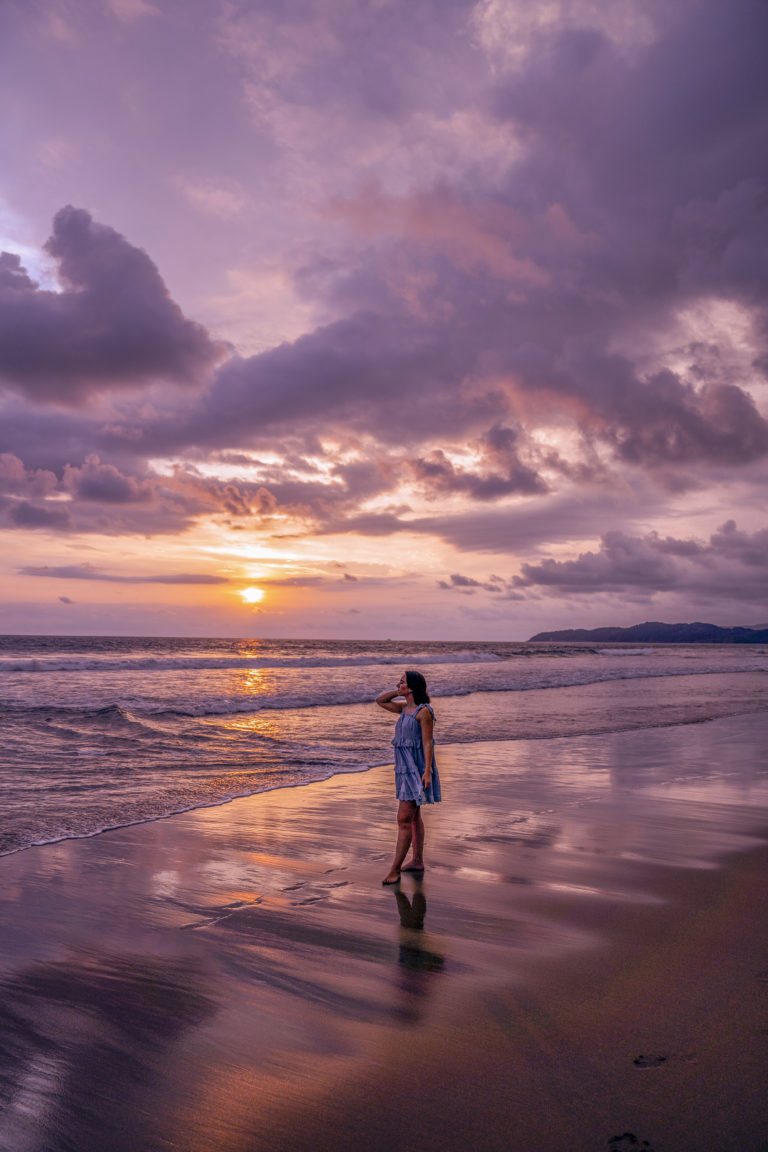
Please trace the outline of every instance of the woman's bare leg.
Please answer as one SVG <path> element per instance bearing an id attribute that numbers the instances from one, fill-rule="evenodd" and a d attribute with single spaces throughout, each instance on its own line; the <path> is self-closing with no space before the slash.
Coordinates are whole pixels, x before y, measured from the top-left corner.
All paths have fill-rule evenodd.
<path id="1" fill-rule="evenodd" d="M 419 810 L 413 801 L 400 801 L 397 816 L 398 832 L 394 858 L 389 872 L 382 882 L 386 884 L 396 882 L 400 875 L 401 867 L 411 845 L 413 833 L 412 827 L 415 813 Z"/>
<path id="2" fill-rule="evenodd" d="M 424 840 L 425 830 L 420 808 L 417 805 L 415 814 L 412 820 L 412 836 L 411 841 L 412 857 L 410 862 L 401 870 L 406 871 L 424 871 L 423 854 Z"/>

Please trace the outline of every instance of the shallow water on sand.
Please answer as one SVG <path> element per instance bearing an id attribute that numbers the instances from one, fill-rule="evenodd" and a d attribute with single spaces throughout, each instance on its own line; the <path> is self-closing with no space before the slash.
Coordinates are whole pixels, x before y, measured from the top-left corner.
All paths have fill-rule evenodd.
<path id="1" fill-rule="evenodd" d="M 390 760 L 391 718 L 370 704 L 378 692 L 394 683 L 404 666 L 424 669 L 437 711 L 437 744 L 566 735 L 688 722 L 763 709 L 768 681 L 768 651 L 762 646 L 602 646 L 535 644 L 272 641 L 0 637 L 0 786 L 5 796 L 0 853 L 68 837 L 76 837 L 266 790 L 362 770 Z"/>

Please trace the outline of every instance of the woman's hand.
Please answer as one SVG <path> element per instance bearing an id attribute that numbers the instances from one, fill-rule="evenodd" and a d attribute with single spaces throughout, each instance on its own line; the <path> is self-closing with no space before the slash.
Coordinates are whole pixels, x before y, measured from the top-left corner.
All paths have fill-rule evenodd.
<path id="1" fill-rule="evenodd" d="M 404 705 L 392 703 L 394 699 L 401 695 L 399 686 L 394 689 L 383 692 L 376 697 L 376 703 L 386 710 L 400 714 Z"/>

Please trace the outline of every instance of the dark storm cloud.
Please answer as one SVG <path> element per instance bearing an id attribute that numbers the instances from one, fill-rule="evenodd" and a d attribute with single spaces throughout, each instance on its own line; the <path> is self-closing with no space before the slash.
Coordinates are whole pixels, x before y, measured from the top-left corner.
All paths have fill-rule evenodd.
<path id="1" fill-rule="evenodd" d="M 106 573 L 89 565 L 46 566 L 27 566 L 17 569 L 22 574 L 28 576 L 72 580 L 83 580 L 135 584 L 202 585 L 216 585 L 230 582 L 226 577 L 206 574 L 188 574 L 184 573 L 143 576 L 130 576 Z"/>
<path id="2" fill-rule="evenodd" d="M 63 290 L 58 293 L 37 288 L 21 266 L 19 257 L 8 253 L 0 255 L 0 378 L 35 399 L 64 404 L 78 403 L 87 394 L 111 385 L 132 385 L 159 378 L 182 382 L 198 381 L 222 353 L 201 326 L 186 319 L 171 297 L 158 271 L 146 253 L 130 244 L 113 228 L 94 222 L 88 212 L 69 206 L 57 212 L 47 250 L 57 262 Z"/>

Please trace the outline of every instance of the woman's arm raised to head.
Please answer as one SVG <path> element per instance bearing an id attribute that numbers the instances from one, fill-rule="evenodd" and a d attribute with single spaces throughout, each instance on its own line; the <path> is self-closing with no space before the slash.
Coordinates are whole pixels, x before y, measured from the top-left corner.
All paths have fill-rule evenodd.
<path id="1" fill-rule="evenodd" d="M 396 714 L 400 713 L 404 707 L 404 703 L 394 703 L 395 698 L 399 696 L 399 691 L 396 687 L 394 690 L 388 690 L 381 693 L 376 699 L 376 704 L 388 711 Z"/>

